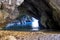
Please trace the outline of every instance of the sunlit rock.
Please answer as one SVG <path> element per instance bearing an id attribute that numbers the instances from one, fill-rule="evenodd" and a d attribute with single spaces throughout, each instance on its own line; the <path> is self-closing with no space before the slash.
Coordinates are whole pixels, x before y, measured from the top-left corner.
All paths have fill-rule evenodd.
<path id="1" fill-rule="evenodd" d="M 13 36 L 6 36 L 2 38 L 5 38 L 3 39 L 1 40 L 18 40 Z"/>
<path id="2" fill-rule="evenodd" d="M 2 23 L 6 22 L 6 18 L 7 18 L 9 14 L 3 10 L 0 10 L 0 23 Z"/>

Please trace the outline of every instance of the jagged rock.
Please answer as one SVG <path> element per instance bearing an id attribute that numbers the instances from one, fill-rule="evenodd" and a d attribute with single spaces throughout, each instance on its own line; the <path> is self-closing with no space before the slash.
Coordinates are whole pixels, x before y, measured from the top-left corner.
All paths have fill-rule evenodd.
<path id="1" fill-rule="evenodd" d="M 17 18 L 18 14 L 19 16 L 19 12 L 17 8 L 17 7 L 23 3 L 25 1 L 23 0 L 0 0 L 1 5 L 0 3 L 1 6 L 0 7 L 1 10 L 6 10 L 4 11 L 8 12 L 9 16 L 7 17 L 13 20 L 16 18 Z M 10 3 L 10 1 L 11 1 L 11 2 Z"/>

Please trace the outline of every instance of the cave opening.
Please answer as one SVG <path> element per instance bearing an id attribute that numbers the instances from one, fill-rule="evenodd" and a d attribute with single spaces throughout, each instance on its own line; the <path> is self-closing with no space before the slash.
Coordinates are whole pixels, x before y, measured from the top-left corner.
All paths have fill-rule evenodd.
<path id="1" fill-rule="evenodd" d="M 10 20 L 11 22 L 9 22 L 7 25 L 5 25 L 6 26 L 6 28 L 4 27 L 5 29 L 7 29 L 7 30 L 12 30 L 13 29 L 13 30 L 17 30 L 17 29 L 19 30 L 22 29 L 23 30 L 24 29 L 24 30 L 27 30 L 27 29 L 30 30 L 31 29 L 31 30 L 44 30 L 45 29 L 59 30 L 59 28 L 60 28 L 59 23 L 57 20 L 56 21 L 53 14 L 53 10 L 54 10 L 53 7 L 50 5 L 48 0 L 22 0 L 22 1 L 21 0 L 17 0 L 16 3 L 14 3 L 11 5 L 12 2 L 11 2 L 11 0 L 9 0 L 9 2 L 8 1 L 6 2 L 6 1 L 4 1 L 1 3 L 0 8 L 2 11 L 0 14 L 2 13 L 4 14 L 4 17 L 5 19 L 2 18 L 0 18 L 4 20 L 6 19 L 7 21 Z M 4 14 L 3 12 L 5 11 L 6 13 Z M 7 13 L 7 16 L 5 15 Z M 8 3 L 9 5 L 7 5 Z M 3 17 L 2 15 L 1 17 Z M 3 7 L 6 6 L 6 7 Z M 5 4 L 5 3 L 7 3 Z M 5 10 L 5 9 L 7 9 Z M 20 1 L 21 1 L 21 2 Z M 2 21 L 2 20 L 1 20 Z M 4 22 L 5 22 L 5 21 Z M 57 27 L 58 26 L 58 27 Z"/>

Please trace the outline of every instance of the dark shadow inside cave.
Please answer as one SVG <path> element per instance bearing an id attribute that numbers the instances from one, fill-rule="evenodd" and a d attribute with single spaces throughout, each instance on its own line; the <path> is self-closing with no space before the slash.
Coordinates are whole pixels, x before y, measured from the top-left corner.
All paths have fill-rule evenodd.
<path id="1" fill-rule="evenodd" d="M 14 24 L 8 24 L 7 27 L 5 28 L 6 30 L 20 30 L 21 28 L 22 30 L 32 30 L 32 26 L 31 26 L 34 22 L 32 23 L 32 21 L 31 20 L 34 19 L 34 20 L 38 20 L 38 22 L 33 25 L 36 26 L 37 23 L 38 23 L 37 29 L 36 29 L 36 27 L 35 28 L 33 27 L 33 30 L 38 30 L 39 29 L 39 30 L 44 30 L 45 29 L 54 31 L 53 30 L 60 30 L 60 26 L 58 25 L 58 22 L 56 20 L 54 20 L 54 18 L 53 18 L 53 9 L 51 5 L 50 5 L 48 0 L 26 0 L 18 7 L 18 10 L 19 10 L 20 14 L 15 20 L 16 20 L 10 23 L 14 23 Z M 28 19 L 29 21 L 26 22 L 25 20 Z M 11 25 L 13 25 L 18 27 L 13 27 Z M 17 26 L 17 22 L 20 26 Z M 22 18 L 21 18 L 21 15 L 22 15 Z M 11 27 L 8 27 L 10 25 Z M 27 24 L 27 26 L 25 24 Z M 21 23 L 18 23 L 21 22 Z M 28 18 L 28 17 L 30 17 Z M 16 24 L 15 24 L 16 23 Z M 21 24 L 21 25 L 20 25 Z M 23 25 L 22 24 L 23 24 Z M 22 25 L 22 26 L 21 25 Z M 21 27 L 20 27 L 21 26 Z M 25 26 L 25 27 L 24 27 Z"/>
<path id="2" fill-rule="evenodd" d="M 30 0 L 25 0 L 23 4 L 19 7 L 18 8 L 21 9 L 20 7 L 24 7 L 27 11 L 26 10 L 26 14 L 30 15 L 38 20 L 39 20 L 39 29 L 46 29 L 54 31 L 52 30 L 58 30 L 59 31 L 60 30 L 60 26 L 59 26 L 57 21 L 55 19 L 54 21 L 53 14 L 53 9 L 51 5 L 50 5 L 48 0 L 32 0 L 28 1 Z M 46 20 L 45 21 L 44 26 L 43 23 L 40 22 L 42 21 L 41 18 L 43 16 L 44 16 Z"/>

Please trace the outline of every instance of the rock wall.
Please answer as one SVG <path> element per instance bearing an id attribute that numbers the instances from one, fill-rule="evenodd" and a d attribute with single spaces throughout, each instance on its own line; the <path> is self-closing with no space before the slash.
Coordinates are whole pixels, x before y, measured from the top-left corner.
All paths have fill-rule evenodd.
<path id="1" fill-rule="evenodd" d="M 59 26 L 59 27 L 55 27 L 59 29 L 60 29 L 60 4 L 60 0 L 50 0 L 49 4 L 52 6 L 53 10 L 53 15 L 52 13 L 53 17 L 53 18 Z"/>

